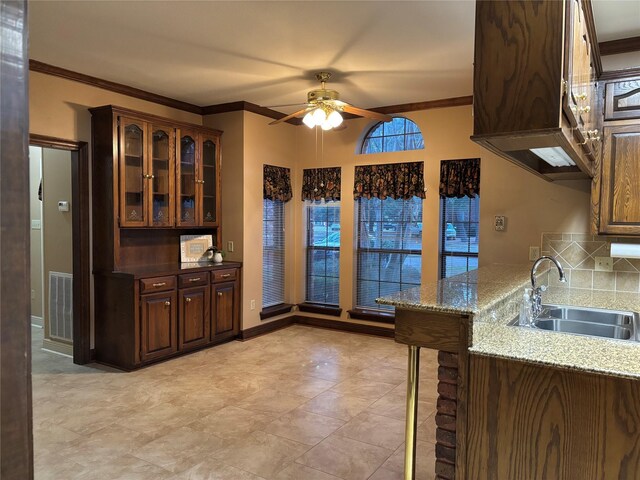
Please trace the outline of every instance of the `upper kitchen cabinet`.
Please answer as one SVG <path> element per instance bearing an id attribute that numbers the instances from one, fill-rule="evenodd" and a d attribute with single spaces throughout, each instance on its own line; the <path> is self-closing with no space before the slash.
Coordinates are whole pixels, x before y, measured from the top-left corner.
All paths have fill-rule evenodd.
<path id="1" fill-rule="evenodd" d="M 596 79 L 601 70 L 594 32 L 590 3 L 586 0 L 544 1 L 501 1 L 476 1 L 475 65 L 474 71 L 474 141 L 528 170 L 549 180 L 592 177 L 595 157 L 601 148 L 599 117 L 600 105 Z"/>

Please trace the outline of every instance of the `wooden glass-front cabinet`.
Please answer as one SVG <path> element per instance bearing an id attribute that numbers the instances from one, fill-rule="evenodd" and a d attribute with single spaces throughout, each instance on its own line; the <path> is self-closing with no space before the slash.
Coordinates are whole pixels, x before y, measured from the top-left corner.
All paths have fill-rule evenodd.
<path id="1" fill-rule="evenodd" d="M 147 212 L 148 208 L 145 197 L 147 174 L 147 124 L 143 121 L 122 117 L 119 123 L 120 151 L 120 222 L 122 226 L 146 226 L 148 217 Z"/>
<path id="2" fill-rule="evenodd" d="M 216 135 L 182 129 L 179 132 L 179 144 L 177 168 L 177 224 L 181 226 L 218 226 L 219 166 L 219 139 Z"/>
<path id="3" fill-rule="evenodd" d="M 165 227 L 174 225 L 175 205 L 175 196 L 172 194 L 174 190 L 175 172 L 173 159 L 175 155 L 175 131 L 169 126 L 151 125 L 149 127 L 150 151 L 149 155 L 150 161 L 149 173 L 151 177 L 148 182 L 150 193 L 149 197 L 151 214 L 150 226 L 161 226 Z"/>

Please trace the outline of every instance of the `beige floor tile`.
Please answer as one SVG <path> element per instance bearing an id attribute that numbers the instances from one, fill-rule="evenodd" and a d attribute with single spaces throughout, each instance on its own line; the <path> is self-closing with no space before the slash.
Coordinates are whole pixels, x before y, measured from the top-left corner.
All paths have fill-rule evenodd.
<path id="1" fill-rule="evenodd" d="M 340 382 L 356 374 L 360 370 L 356 367 L 349 367 L 328 361 L 321 361 L 319 362 L 315 362 L 309 365 L 304 369 L 303 374 L 322 379 L 334 382 Z"/>
<path id="2" fill-rule="evenodd" d="M 183 407 L 176 406 L 169 403 L 162 403 L 157 405 L 153 405 L 148 408 L 141 408 L 132 414 L 120 417 L 117 422 L 118 425 L 126 426 L 127 428 L 156 437 L 161 436 L 169 431 L 188 424 L 198 419 L 200 415 L 197 411 Z"/>
<path id="3" fill-rule="evenodd" d="M 237 439 L 263 428 L 274 420 L 274 416 L 247 410 L 233 406 L 228 406 L 212 414 L 199 419 L 189 426 L 192 428 L 213 434 L 224 439 Z"/>
<path id="4" fill-rule="evenodd" d="M 306 375 L 278 375 L 271 387 L 277 390 L 308 398 L 312 398 L 332 388 L 337 383 L 326 380 Z"/>
<path id="5" fill-rule="evenodd" d="M 265 480 L 264 478 L 225 464 L 221 461 L 213 458 L 207 458 L 206 460 L 185 471 L 178 474 L 170 480 Z"/>
<path id="6" fill-rule="evenodd" d="M 434 443 L 436 442 L 436 433 L 435 414 L 435 410 L 427 419 L 418 426 L 417 431 L 417 438 L 422 441 Z"/>
<path id="7" fill-rule="evenodd" d="M 264 428 L 265 432 L 279 436 L 308 445 L 315 445 L 332 433 L 344 425 L 344 421 L 337 419 L 304 411 L 305 410 L 296 409 L 286 414 L 275 420 Z"/>
<path id="8" fill-rule="evenodd" d="M 225 446 L 225 441 L 215 435 L 203 432 L 190 427 L 181 427 L 150 442 L 133 452 L 136 457 L 175 473 L 186 470 L 200 463 L 203 457 L 211 454 Z"/>
<path id="9" fill-rule="evenodd" d="M 347 480 L 365 480 L 371 475 L 393 454 L 393 450 L 383 448 L 336 435 L 331 435 L 302 456 L 296 462 L 338 477 Z"/>
<path id="10" fill-rule="evenodd" d="M 97 465 L 86 469 L 81 473 L 73 477 L 73 480 L 169 480 L 174 474 L 156 465 L 152 464 L 130 455 L 125 455 L 115 459 L 107 464 Z"/>
<path id="11" fill-rule="evenodd" d="M 331 391 L 342 395 L 346 395 L 370 400 L 374 401 L 380 398 L 387 393 L 394 389 L 396 385 L 367 379 L 358 377 L 354 377 L 345 380 L 332 388 Z"/>
<path id="12" fill-rule="evenodd" d="M 249 410 L 275 415 L 281 415 L 294 409 L 306 402 L 308 398 L 301 396 L 287 393 L 271 388 L 266 388 L 240 401 L 236 402 L 236 406 Z"/>
<path id="13" fill-rule="evenodd" d="M 375 414 L 389 417 L 404 421 L 406 416 L 406 393 L 395 390 L 393 390 L 369 406 L 365 411 Z M 433 412 L 435 408 L 435 402 L 418 401 L 418 422 L 420 423 L 426 420 Z"/>
<path id="14" fill-rule="evenodd" d="M 435 445 L 431 443 L 418 441 L 416 455 L 416 480 L 435 480 Z M 404 445 L 402 445 L 368 480 L 404 480 Z"/>
<path id="15" fill-rule="evenodd" d="M 260 431 L 255 431 L 226 447 L 213 453 L 214 457 L 222 460 L 227 464 L 265 478 L 271 477 L 308 450 L 309 446 Z"/>
<path id="16" fill-rule="evenodd" d="M 276 480 L 338 480 L 338 477 L 320 471 L 294 462 L 271 479 Z"/>
<path id="17" fill-rule="evenodd" d="M 406 368 L 399 368 L 384 366 L 376 366 L 374 367 L 369 367 L 360 371 L 357 375 L 359 377 L 365 378 L 389 384 L 398 385 L 407 380 L 407 372 Z"/>
<path id="18" fill-rule="evenodd" d="M 338 430 L 335 434 L 392 450 L 396 450 L 404 441 L 405 425 L 404 421 L 384 416 L 363 412 L 351 420 Z"/>
<path id="19" fill-rule="evenodd" d="M 306 411 L 335 418 L 346 421 L 349 420 L 367 408 L 374 401 L 357 397 L 342 395 L 332 391 L 328 391 L 319 395 L 311 400 L 300 406 L 300 409 Z"/>

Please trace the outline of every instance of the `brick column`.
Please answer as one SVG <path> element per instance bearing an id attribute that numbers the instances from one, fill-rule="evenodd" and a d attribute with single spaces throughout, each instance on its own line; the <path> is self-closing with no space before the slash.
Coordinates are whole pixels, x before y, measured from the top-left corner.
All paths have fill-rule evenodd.
<path id="1" fill-rule="evenodd" d="M 458 362 L 458 354 L 439 351 L 438 356 L 438 395 L 436 417 L 436 446 L 435 450 L 436 458 L 435 471 L 437 480 L 455 480 L 456 438 L 456 421 Z"/>

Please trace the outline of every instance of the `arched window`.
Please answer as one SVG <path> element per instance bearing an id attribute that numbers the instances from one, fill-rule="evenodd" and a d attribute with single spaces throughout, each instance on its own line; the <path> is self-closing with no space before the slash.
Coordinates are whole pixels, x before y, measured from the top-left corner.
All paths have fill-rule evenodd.
<path id="1" fill-rule="evenodd" d="M 424 140 L 419 128 L 413 121 L 403 117 L 394 117 L 392 121 L 388 122 L 379 122 L 372 127 L 365 136 L 363 140 L 360 153 L 365 154 L 424 149 Z"/>

